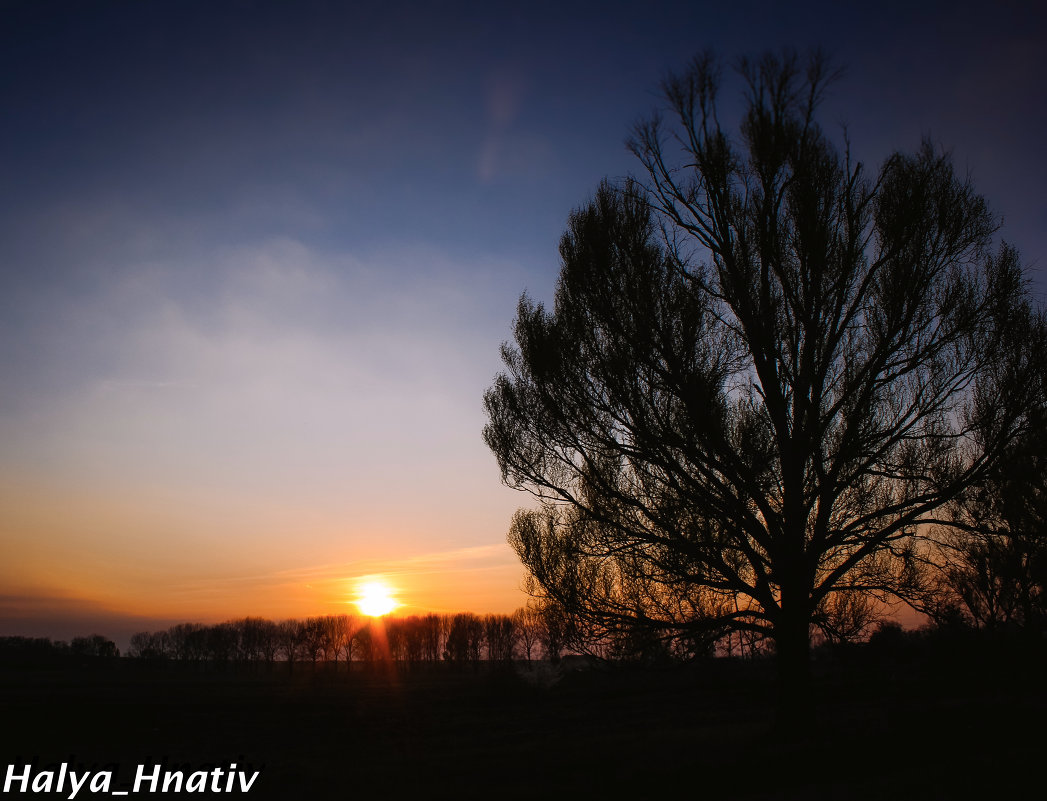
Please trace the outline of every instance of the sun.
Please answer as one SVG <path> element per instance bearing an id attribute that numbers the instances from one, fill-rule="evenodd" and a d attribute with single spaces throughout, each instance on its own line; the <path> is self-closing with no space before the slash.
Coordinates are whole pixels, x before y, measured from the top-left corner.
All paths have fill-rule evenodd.
<path id="1" fill-rule="evenodd" d="M 378 617 L 388 614 L 399 605 L 392 595 L 392 589 L 385 583 L 378 581 L 370 581 L 359 586 L 356 603 L 361 612 L 367 616 Z"/>

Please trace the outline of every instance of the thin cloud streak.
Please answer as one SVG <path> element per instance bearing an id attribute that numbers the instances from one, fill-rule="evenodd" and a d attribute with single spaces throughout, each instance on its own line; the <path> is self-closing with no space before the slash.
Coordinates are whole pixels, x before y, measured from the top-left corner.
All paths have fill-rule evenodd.
<path id="1" fill-rule="evenodd" d="M 364 579 L 382 579 L 393 587 L 405 610 L 428 611 L 444 611 L 454 608 L 454 603 L 429 603 L 429 598 L 448 599 L 462 593 L 463 582 L 474 581 L 479 586 L 512 588 L 512 592 L 499 593 L 474 611 L 509 611 L 524 603 L 526 597 L 518 588 L 523 574 L 514 554 L 505 543 L 451 549 L 400 558 L 355 560 L 341 563 L 316 565 L 245 575 L 214 575 L 209 578 L 175 582 L 168 590 L 171 600 L 181 605 L 190 604 L 213 608 L 224 608 L 247 599 L 277 596 L 318 609 L 337 611 L 338 607 L 352 603 L 356 586 Z"/>
<path id="2" fill-rule="evenodd" d="M 451 549 L 397 559 L 366 559 L 330 564 L 322 564 L 247 575 L 232 575 L 217 577 L 221 584 L 272 582 L 289 583 L 305 583 L 326 580 L 359 578 L 368 575 L 416 575 L 439 572 L 446 566 L 459 570 L 484 570 L 500 566 L 504 563 L 515 563 L 515 557 L 505 543 Z M 193 587 L 213 583 L 210 577 L 206 582 L 200 581 L 181 582 L 180 586 Z M 469 562 L 497 559 L 497 564 L 467 566 Z"/>
<path id="3" fill-rule="evenodd" d="M 320 565 L 309 568 L 294 569 L 271 574 L 275 577 L 295 579 L 321 579 L 354 578 L 365 575 L 407 576 L 496 569 L 510 565 L 518 568 L 517 559 L 508 546 L 503 543 L 452 549 L 396 559 L 370 559 L 331 565 Z M 487 564 L 474 564 L 477 562 L 487 562 Z"/>

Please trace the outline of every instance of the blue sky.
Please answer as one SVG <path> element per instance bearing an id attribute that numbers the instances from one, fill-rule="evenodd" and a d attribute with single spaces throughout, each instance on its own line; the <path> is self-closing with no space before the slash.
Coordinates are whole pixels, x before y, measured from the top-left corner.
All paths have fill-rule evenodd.
<path id="1" fill-rule="evenodd" d="M 1002 234 L 1021 249 L 1042 301 L 1047 247 L 1047 165 L 1040 148 L 1047 121 L 1045 25 L 1025 4 L 929 4 L 635 3 L 499 3 L 49 2 L 0 3 L 0 177 L 0 540 L 7 555 L 0 570 L 0 628 L 52 627 L 72 606 L 99 621 L 137 615 L 171 619 L 332 611 L 361 575 L 399 576 L 406 606 L 505 611 L 523 602 L 519 570 L 503 541 L 512 510 L 528 500 L 499 485 L 497 466 L 481 441 L 483 391 L 492 381 L 520 292 L 550 298 L 558 269 L 557 245 L 567 217 L 605 176 L 621 177 L 637 169 L 623 144 L 632 123 L 655 107 L 659 79 L 708 46 L 729 58 L 781 47 L 825 47 L 847 71 L 824 106 L 823 122 L 831 131 L 846 122 L 856 156 L 876 166 L 892 149 L 914 149 L 924 135 L 946 148 L 1006 222 Z"/>

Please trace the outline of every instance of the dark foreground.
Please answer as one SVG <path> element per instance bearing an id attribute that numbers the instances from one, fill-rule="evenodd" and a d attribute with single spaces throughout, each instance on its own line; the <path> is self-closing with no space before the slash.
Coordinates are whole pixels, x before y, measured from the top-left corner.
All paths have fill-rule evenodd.
<path id="1" fill-rule="evenodd" d="M 1042 675 L 1028 665 L 989 671 L 835 671 L 815 681 L 813 730 L 802 736 L 775 732 L 772 717 L 772 686 L 764 666 L 719 664 L 701 669 L 570 673 L 551 685 L 549 673 L 529 678 L 521 668 L 475 673 L 435 672 L 273 675 L 174 669 L 123 662 L 106 667 L 0 668 L 0 772 L 32 762 L 34 771 L 56 770 L 63 761 L 73 770 L 113 771 L 112 790 L 131 789 L 137 765 L 189 772 L 229 768 L 261 772 L 249 793 L 211 791 L 167 797 L 245 797 L 254 799 L 375 798 L 900 799 L 1023 798 L 1042 790 L 1047 695 Z M 17 793 L 17 782 L 3 798 L 40 798 L 43 794 Z M 133 793 L 127 798 L 158 798 L 161 794 Z M 75 798 L 100 798 L 84 788 Z"/>

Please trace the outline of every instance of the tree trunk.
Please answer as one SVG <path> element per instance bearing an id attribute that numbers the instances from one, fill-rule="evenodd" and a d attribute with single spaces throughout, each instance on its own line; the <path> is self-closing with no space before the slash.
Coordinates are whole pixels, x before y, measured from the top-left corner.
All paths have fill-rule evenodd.
<path id="1" fill-rule="evenodd" d="M 810 637 L 809 632 L 811 616 L 810 606 L 805 592 L 788 595 L 783 590 L 781 613 L 775 629 L 775 638 L 778 681 L 778 704 L 776 726 L 780 731 L 792 734 L 800 734 L 808 728 L 812 715 L 810 692 Z"/>

